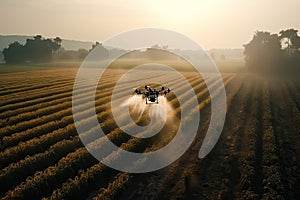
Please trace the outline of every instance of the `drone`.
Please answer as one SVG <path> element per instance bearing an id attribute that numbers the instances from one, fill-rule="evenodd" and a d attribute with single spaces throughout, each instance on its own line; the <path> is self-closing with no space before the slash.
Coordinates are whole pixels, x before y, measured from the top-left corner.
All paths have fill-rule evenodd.
<path id="1" fill-rule="evenodd" d="M 148 102 L 159 104 L 158 99 L 159 95 L 163 95 L 166 96 L 171 90 L 169 88 L 165 88 L 163 85 L 160 89 L 151 88 L 150 86 L 145 85 L 144 89 L 146 90 L 142 91 L 139 89 L 135 89 L 135 93 L 138 95 L 144 95 L 146 100 L 146 104 L 148 104 Z"/>

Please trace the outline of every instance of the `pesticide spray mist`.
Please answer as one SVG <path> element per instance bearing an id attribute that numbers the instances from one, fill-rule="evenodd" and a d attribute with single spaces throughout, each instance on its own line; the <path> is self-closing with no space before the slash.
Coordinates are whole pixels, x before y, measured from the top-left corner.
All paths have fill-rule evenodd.
<path id="1" fill-rule="evenodd" d="M 158 97 L 158 104 L 156 103 L 150 103 L 146 104 L 145 102 L 145 98 L 141 98 L 143 97 L 137 95 L 133 95 L 126 101 L 119 106 L 121 107 L 125 107 L 129 108 L 132 119 L 138 124 L 140 123 L 138 122 L 146 122 L 145 126 L 147 123 L 147 119 L 151 118 L 151 120 L 157 121 L 161 121 L 165 124 L 170 122 L 174 120 L 175 115 L 174 111 L 172 107 L 164 96 L 162 96 Z"/>

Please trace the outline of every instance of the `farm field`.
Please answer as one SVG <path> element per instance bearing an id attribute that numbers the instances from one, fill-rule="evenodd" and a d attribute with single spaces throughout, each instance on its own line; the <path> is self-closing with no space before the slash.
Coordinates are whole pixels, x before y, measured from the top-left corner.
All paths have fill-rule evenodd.
<path id="1" fill-rule="evenodd" d="M 201 120 L 197 135 L 192 145 L 183 156 L 167 167 L 154 172 L 142 174 L 132 174 L 120 172 L 101 164 L 85 149 L 77 134 L 72 114 L 72 93 L 76 69 L 65 68 L 53 70 L 31 71 L 16 73 L 0 74 L 0 199 L 233 199 L 297 199 L 300 193 L 300 82 L 291 80 L 279 80 L 261 77 L 250 73 L 222 73 L 227 95 L 227 114 L 224 128 L 217 144 L 206 158 L 198 160 L 198 153 L 210 121 L 210 95 L 201 77 L 193 72 L 182 72 L 194 89 L 199 103 L 198 108 L 201 113 Z M 109 106 L 113 83 L 126 70 L 112 69 L 108 71 L 96 93 L 95 105 L 98 119 L 108 138 L 123 149 L 135 152 L 145 152 L 154 151 L 164 146 L 173 138 L 176 127 L 167 126 L 156 137 L 146 140 L 128 136 L 114 122 Z M 180 107 L 175 95 L 171 93 L 166 99 L 166 105 L 170 106 L 174 118 L 179 117 Z M 188 96 L 191 91 L 185 90 L 185 85 L 170 77 L 168 86 L 177 89 L 182 97 Z M 145 71 L 145 77 L 151 76 L 161 79 L 166 72 L 156 71 Z M 91 116 L 83 103 L 79 108 L 83 117 L 88 121 Z M 218 80 L 212 75 L 209 81 L 216 86 L 213 96 L 218 94 Z M 92 138 L 92 133 L 95 126 L 85 132 L 86 138 Z M 89 85 L 82 81 L 82 91 L 89 92 Z M 96 148 L 101 148 L 101 141 L 89 141 Z M 147 122 L 147 116 L 143 116 L 136 121 L 142 124 Z M 107 159 L 117 159 L 115 153 L 108 154 Z M 123 90 L 133 89 L 124 84 Z M 125 100 L 120 92 L 120 102 Z M 86 98 L 83 93 L 81 100 Z"/>

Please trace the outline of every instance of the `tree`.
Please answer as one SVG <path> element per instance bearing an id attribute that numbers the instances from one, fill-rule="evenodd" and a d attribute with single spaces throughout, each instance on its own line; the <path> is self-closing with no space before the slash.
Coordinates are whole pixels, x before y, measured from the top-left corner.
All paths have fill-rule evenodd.
<path id="1" fill-rule="evenodd" d="M 109 55 L 109 51 L 104 47 L 102 43 L 96 42 L 96 43 L 92 45 L 92 47 L 89 51 L 89 52 L 95 49 L 97 50 L 97 54 L 99 55 L 98 58 L 107 58 Z"/>
<path id="2" fill-rule="evenodd" d="M 300 38 L 297 34 L 298 30 L 292 29 L 286 29 L 288 30 L 283 30 L 278 34 L 280 34 L 279 38 L 280 38 L 283 45 L 283 49 L 286 50 L 287 54 L 290 56 L 292 56 L 298 53 L 300 48 Z"/>
<path id="3" fill-rule="evenodd" d="M 293 29 L 281 30 L 278 35 L 276 34 L 272 34 L 269 32 L 257 31 L 250 42 L 244 46 L 244 52 L 246 65 L 251 71 L 274 72 L 281 72 L 294 74 L 295 72 L 299 72 L 300 62 L 300 38 L 298 35 L 298 30 Z"/>
<path id="4" fill-rule="evenodd" d="M 47 62 L 51 61 L 54 52 L 58 50 L 61 46 L 61 42 L 62 40 L 58 37 L 52 40 L 50 39 L 43 39 L 41 35 L 36 35 L 31 39 L 27 39 L 25 45 L 21 45 L 21 44 L 17 42 L 13 43 L 3 50 L 4 58 L 7 64 L 8 63 L 23 63 L 27 62 L 34 63 L 43 62 Z"/>
<path id="5" fill-rule="evenodd" d="M 13 43 L 12 43 L 6 48 L 2 51 L 2 52 L 4 56 L 4 60 L 5 60 L 7 64 L 14 64 L 23 63 L 25 60 L 25 55 L 24 46 L 18 42 L 17 41 Z"/>
<path id="6" fill-rule="evenodd" d="M 285 62 L 288 66 L 292 72 L 297 71 L 298 68 L 299 70 L 300 60 L 300 38 L 297 33 L 298 33 L 298 30 L 292 29 L 286 29 L 288 30 L 283 30 L 278 34 L 280 34 L 279 38 L 281 39 L 282 47 L 285 53 Z"/>
<path id="7" fill-rule="evenodd" d="M 57 37 L 53 39 L 54 43 L 53 44 L 53 49 L 52 47 L 53 51 L 56 51 L 61 47 L 62 39 L 58 37 Z"/>
<path id="8" fill-rule="evenodd" d="M 249 43 L 244 45 L 244 51 L 245 57 L 246 67 L 252 71 L 262 71 L 269 72 L 273 69 L 280 66 L 282 59 L 282 52 L 280 39 L 277 34 L 272 34 L 269 32 L 257 31 L 252 39 Z"/>
<path id="9" fill-rule="evenodd" d="M 96 41 L 96 43 L 92 45 L 92 48 L 88 51 L 91 51 L 95 48 L 100 45 L 101 47 L 102 45 L 103 44 Z"/>
<path id="10" fill-rule="evenodd" d="M 88 54 L 89 53 L 88 50 L 84 49 L 78 49 L 77 51 L 73 50 L 65 50 L 62 46 L 58 51 L 57 50 L 53 56 L 54 61 L 55 60 L 66 61 L 82 61 Z"/>

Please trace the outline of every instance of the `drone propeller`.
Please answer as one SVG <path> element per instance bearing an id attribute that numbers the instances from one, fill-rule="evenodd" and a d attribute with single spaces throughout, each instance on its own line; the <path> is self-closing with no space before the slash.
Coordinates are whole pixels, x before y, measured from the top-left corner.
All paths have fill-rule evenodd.
<path id="1" fill-rule="evenodd" d="M 164 86 L 161 87 L 161 90 L 159 89 L 149 87 L 151 86 L 145 85 L 145 91 L 143 91 L 138 88 L 133 88 L 134 92 L 138 95 L 145 95 L 147 97 L 150 95 L 156 95 L 158 98 L 159 94 L 164 94 L 165 97 L 171 90 L 169 89 L 171 88 L 167 88 Z"/>
<path id="2" fill-rule="evenodd" d="M 167 90 L 166 88 L 163 92 L 165 96 L 171 91 L 169 87 Z"/>
<path id="3" fill-rule="evenodd" d="M 134 91 L 137 95 L 143 94 L 144 93 L 140 90 L 136 88 Z"/>

